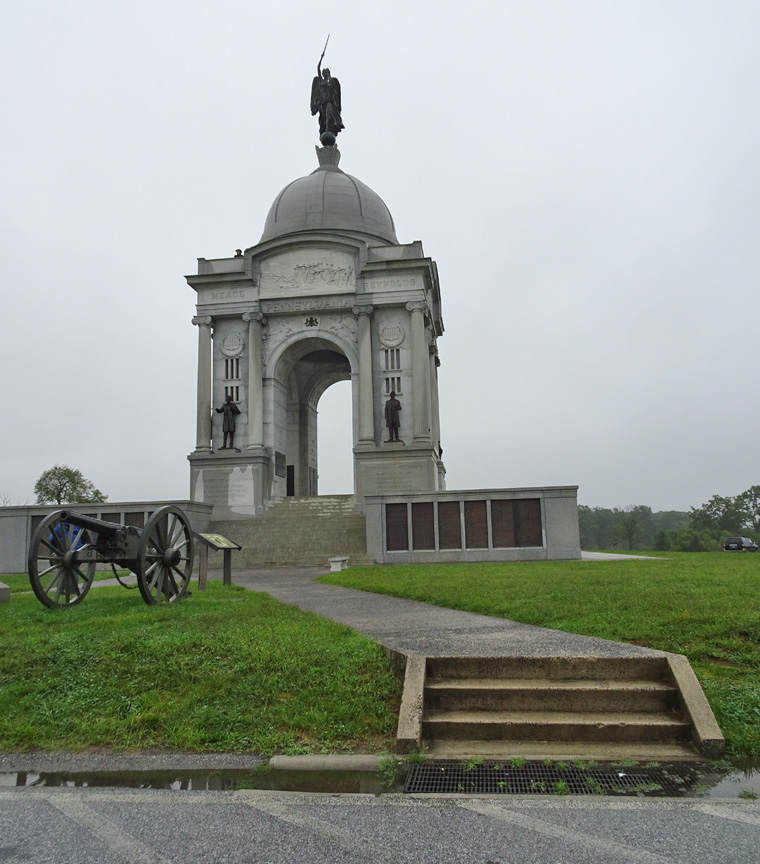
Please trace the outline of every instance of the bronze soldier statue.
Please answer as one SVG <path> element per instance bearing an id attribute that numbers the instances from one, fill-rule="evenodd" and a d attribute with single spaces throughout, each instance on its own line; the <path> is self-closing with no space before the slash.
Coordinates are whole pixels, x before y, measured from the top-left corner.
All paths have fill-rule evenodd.
<path id="1" fill-rule="evenodd" d="M 399 442 L 399 432 L 400 422 L 399 413 L 401 410 L 400 402 L 396 399 L 395 391 L 391 391 L 390 396 L 385 405 L 385 417 L 386 425 L 389 431 L 388 443 L 395 441 Z"/>
<path id="2" fill-rule="evenodd" d="M 223 426 L 223 445 L 221 449 L 234 449 L 234 439 L 236 423 L 235 417 L 241 413 L 238 407 L 232 400 L 232 396 L 228 394 L 225 399 L 225 403 L 220 407 L 215 409 L 216 413 L 224 413 Z"/>

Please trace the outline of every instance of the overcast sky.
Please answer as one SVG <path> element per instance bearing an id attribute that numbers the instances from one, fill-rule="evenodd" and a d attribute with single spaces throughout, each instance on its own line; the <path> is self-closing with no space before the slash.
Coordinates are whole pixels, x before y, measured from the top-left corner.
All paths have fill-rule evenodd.
<path id="1" fill-rule="evenodd" d="M 760 4 L 755 0 L 626 0 L 419 2 L 193 2 L 189 0 L 26 0 L 5 6 L 0 34 L 2 317 L 0 394 L 5 407 L 0 494 L 31 504 L 36 477 L 57 462 L 77 467 L 114 501 L 186 498 L 189 493 L 188 453 L 194 448 L 197 331 L 191 324 L 195 296 L 182 277 L 196 271 L 196 257 L 224 257 L 258 242 L 270 204 L 284 185 L 316 168 L 317 125 L 308 108 L 311 81 L 326 35 L 331 34 L 325 63 L 343 85 L 342 169 L 367 183 L 387 202 L 401 242 L 420 241 L 439 267 L 446 332 L 439 342 L 442 439 L 450 489 L 577 484 L 583 505 L 689 509 L 716 494 L 733 495 L 758 482 L 760 294 Z M 351 491 L 348 383 L 331 387 L 320 404 L 320 491 Z"/>

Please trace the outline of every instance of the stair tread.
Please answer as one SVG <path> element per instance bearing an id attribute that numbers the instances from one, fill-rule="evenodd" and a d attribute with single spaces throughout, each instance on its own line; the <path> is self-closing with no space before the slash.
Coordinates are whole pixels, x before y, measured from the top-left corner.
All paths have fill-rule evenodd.
<path id="1" fill-rule="evenodd" d="M 507 724 L 526 723 L 551 725 L 562 724 L 571 724 L 596 726 L 601 725 L 653 725 L 679 727 L 688 725 L 685 720 L 677 715 L 651 712 L 586 712 L 546 711 L 447 711 L 434 710 L 425 713 L 423 723 L 438 723 L 445 722 L 452 723 Z"/>
<path id="2" fill-rule="evenodd" d="M 477 756 L 495 758 L 507 758 L 522 757 L 528 759 L 542 759 L 549 757 L 556 760 L 591 759 L 599 761 L 609 760 L 613 761 L 634 759 L 643 762 L 654 760 L 663 761 L 703 760 L 691 744 L 672 742 L 579 742 L 530 740 L 526 741 L 505 739 L 497 740 L 439 739 L 434 740 L 426 739 L 424 743 L 425 753 L 432 757 L 445 758 L 468 758 Z"/>
<path id="3" fill-rule="evenodd" d="M 559 691 L 574 690 L 619 690 L 673 692 L 676 688 L 672 684 L 662 681 L 635 679 L 525 679 L 448 678 L 442 679 L 426 680 L 425 689 L 438 691 L 443 690 L 455 690 L 459 691 L 478 690 L 555 690 Z"/>

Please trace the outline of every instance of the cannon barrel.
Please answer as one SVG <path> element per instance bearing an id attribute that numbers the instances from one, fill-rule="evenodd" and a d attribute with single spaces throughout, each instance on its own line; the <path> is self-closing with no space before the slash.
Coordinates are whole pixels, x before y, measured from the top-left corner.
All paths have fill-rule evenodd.
<path id="1" fill-rule="evenodd" d="M 112 536 L 125 527 L 117 523 L 101 520 L 94 517 L 68 510 L 62 510 L 59 516 L 60 521 L 74 525 L 78 527 L 92 530 L 98 533 L 108 536 Z"/>

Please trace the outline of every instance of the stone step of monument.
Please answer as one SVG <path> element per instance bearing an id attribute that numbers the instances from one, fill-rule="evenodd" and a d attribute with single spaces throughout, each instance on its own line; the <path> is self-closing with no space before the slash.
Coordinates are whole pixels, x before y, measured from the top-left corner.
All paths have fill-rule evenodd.
<path id="1" fill-rule="evenodd" d="M 576 760 L 657 762 L 702 760 L 690 743 L 666 742 L 581 742 L 518 740 L 497 740 L 439 739 L 426 750 L 427 755 L 438 758 L 470 759 L 475 757 L 503 759 L 520 757 L 532 760 Z"/>
<path id="2" fill-rule="evenodd" d="M 662 679 L 667 673 L 668 666 L 666 657 L 642 655 L 637 657 L 525 657 L 521 656 L 499 657 L 427 657 L 426 678 L 428 682 L 447 678 L 492 679 L 536 679 L 569 681 L 582 679 L 591 680 Z"/>
<path id="3" fill-rule="evenodd" d="M 483 711 L 434 711 L 428 713 L 423 721 L 423 736 L 425 740 L 442 738 L 472 740 L 524 740 L 545 741 L 553 740 L 585 742 L 592 741 L 640 742 L 687 741 L 690 736 L 689 724 L 679 717 L 653 713 L 613 712 L 517 711 L 513 712 Z"/>
<path id="4" fill-rule="evenodd" d="M 480 755 L 490 752 L 541 752 L 552 747 L 578 755 L 591 746 L 602 748 L 629 747 L 641 752 L 655 746 L 691 752 L 692 729 L 690 719 L 682 712 L 678 685 L 670 676 L 667 657 L 518 657 L 484 658 L 471 657 L 427 658 L 423 691 L 422 742 L 428 753 L 439 755 L 457 752 Z"/>
<path id="5" fill-rule="evenodd" d="M 432 681 L 426 687 L 427 705 L 431 710 L 466 711 L 480 710 L 497 711 L 522 711 L 529 710 L 566 712 L 582 710 L 589 713 L 604 712 L 626 712 L 633 703 L 639 712 L 665 712 L 675 709 L 677 690 L 674 685 L 661 681 L 639 680 L 634 679 L 622 681 L 606 679 L 590 680 L 554 681 L 523 679 L 462 679 Z"/>
<path id="6" fill-rule="evenodd" d="M 355 497 L 351 495 L 337 496 L 290 497 L 279 500 L 262 513 L 245 520 L 221 520 L 212 523 L 210 530 L 228 536 L 244 548 L 234 556 L 235 566 L 246 567 L 288 565 L 327 565 L 328 557 L 349 556 L 349 565 L 373 563 L 366 550 L 366 524 L 364 514 L 355 510 Z"/>

